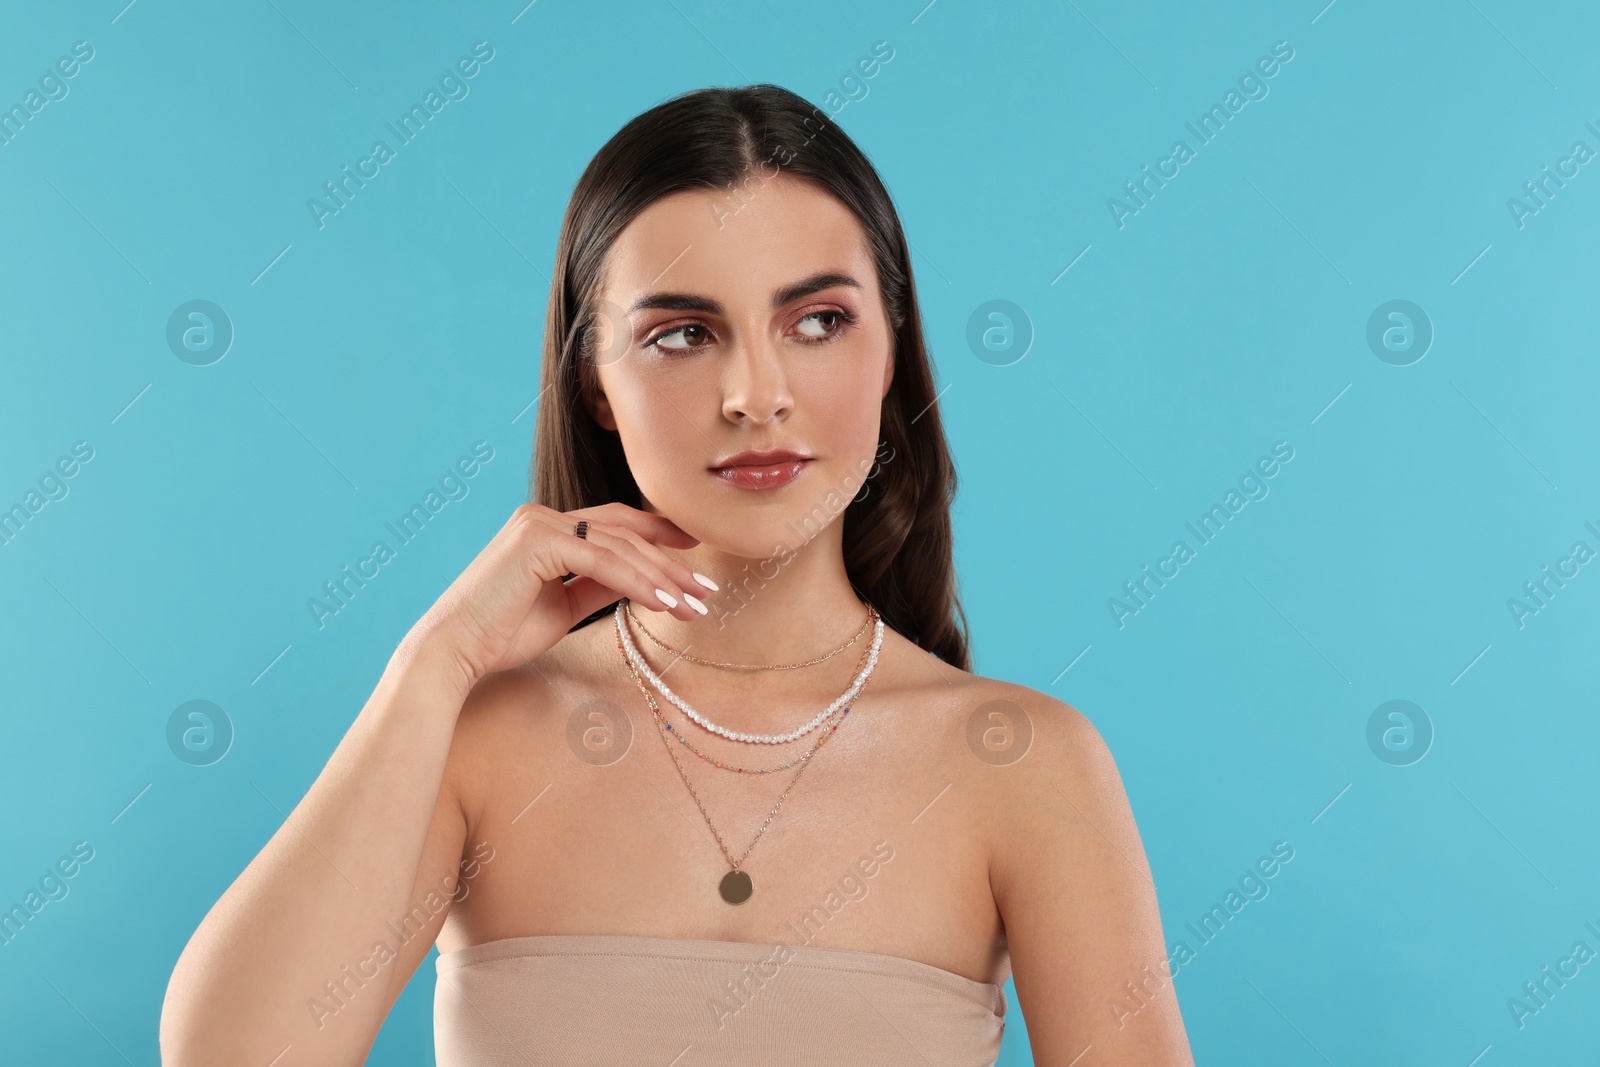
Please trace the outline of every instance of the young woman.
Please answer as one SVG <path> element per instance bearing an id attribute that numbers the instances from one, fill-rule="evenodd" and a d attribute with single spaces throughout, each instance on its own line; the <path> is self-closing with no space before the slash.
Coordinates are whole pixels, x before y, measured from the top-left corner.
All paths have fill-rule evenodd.
<path id="1" fill-rule="evenodd" d="M 972 674 L 952 567 L 950 505 L 955 489 L 901 223 L 877 174 L 852 141 L 794 93 L 760 85 L 689 92 L 639 115 L 602 148 L 580 179 L 562 223 L 546 327 L 532 494 L 405 638 L 326 768 L 286 822 L 206 916 L 177 963 L 164 1004 L 160 1040 L 166 1065 L 361 1064 L 393 1003 L 436 941 L 435 1043 L 440 1067 L 494 1064 L 993 1064 L 1006 1017 L 1003 983 L 1013 973 L 1036 1064 L 1192 1063 L 1166 963 L 1154 885 L 1117 769 L 1101 737 L 1079 711 L 1044 693 Z"/>

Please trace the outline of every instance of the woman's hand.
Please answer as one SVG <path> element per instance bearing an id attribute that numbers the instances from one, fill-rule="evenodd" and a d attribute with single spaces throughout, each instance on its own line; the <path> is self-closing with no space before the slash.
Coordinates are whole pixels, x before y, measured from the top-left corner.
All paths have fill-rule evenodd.
<path id="1" fill-rule="evenodd" d="M 302 1063 L 355 1064 L 364 1063 L 392 1002 L 382 991 L 388 981 L 397 995 L 406 979 L 390 968 L 378 989 L 343 1005 L 332 1022 L 296 1006 L 366 953 L 391 916 L 407 914 L 423 889 L 419 856 L 439 871 L 453 871 L 468 833 L 467 814 L 448 768 L 459 717 L 477 681 L 544 653 L 580 620 L 624 596 L 684 619 L 700 618 L 685 594 L 700 587 L 692 572 L 658 548 L 689 549 L 700 543 L 664 517 L 613 503 L 563 514 L 539 505 L 522 505 L 410 631 L 320 775 L 271 839 L 205 916 L 175 965 L 163 1005 L 159 1035 L 163 1063 L 179 1067 L 266 1063 L 291 1043 Z M 416 943 L 433 942 L 442 913 Z M 573 535 L 578 520 L 589 519 L 587 540 Z M 677 601 L 671 610 L 655 594 L 659 588 Z"/>
<path id="2" fill-rule="evenodd" d="M 686 621 L 702 617 L 693 593 L 705 590 L 690 570 L 656 547 L 691 548 L 700 542 L 663 516 L 615 502 L 565 513 L 534 503 L 520 505 L 501 529 L 406 636 L 401 650 L 424 648 L 459 667 L 467 690 L 487 675 L 528 663 L 558 642 L 578 621 L 626 595 L 637 606 L 666 612 Z M 589 520 L 585 539 L 574 535 L 577 521 Z M 658 596 L 658 589 L 676 602 L 674 607 Z"/>

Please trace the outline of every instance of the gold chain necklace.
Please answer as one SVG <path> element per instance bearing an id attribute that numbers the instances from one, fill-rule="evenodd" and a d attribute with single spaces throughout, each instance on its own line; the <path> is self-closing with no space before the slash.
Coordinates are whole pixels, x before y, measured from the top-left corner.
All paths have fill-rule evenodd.
<path id="1" fill-rule="evenodd" d="M 801 668 L 823 662 L 852 645 L 867 629 L 876 617 L 875 610 L 868 604 L 868 613 L 861 627 L 845 642 L 832 651 L 821 657 L 800 663 L 779 665 L 722 663 L 698 658 L 671 647 L 653 635 L 631 611 L 631 601 L 623 607 L 629 619 L 654 644 L 678 658 L 704 665 L 728 669 L 749 670 L 784 670 Z"/>
<path id="2" fill-rule="evenodd" d="M 661 712 L 652 694 L 639 675 L 631 660 L 624 653 L 624 661 L 656 718 L 672 736 L 698 756 L 718 768 L 739 773 L 754 774 L 772 773 L 790 768 L 809 758 L 809 753 L 802 755 L 796 759 L 772 768 L 745 768 L 721 761 L 695 747 Z M 850 712 L 850 706 L 845 706 L 822 725 L 827 726 L 823 740 L 842 723 L 844 714 Z M 862 691 L 872 675 L 868 674 L 861 686 Z M 619 650 L 623 647 L 618 639 Z M 863 651 L 863 661 L 867 653 Z"/>
<path id="3" fill-rule="evenodd" d="M 669 701 L 702 728 L 732 740 L 766 744 L 779 744 L 795 740 L 815 731 L 841 707 L 857 695 L 866 677 L 874 668 L 880 655 L 884 623 L 873 609 L 874 636 L 866 659 L 845 691 L 803 725 L 781 734 L 757 734 L 731 730 L 707 719 L 671 690 L 650 666 L 635 646 L 629 628 L 625 623 L 625 614 L 630 602 L 625 598 L 619 605 L 616 614 L 618 635 L 624 647 L 624 653 L 636 669 Z"/>
<path id="4" fill-rule="evenodd" d="M 753 893 L 753 882 L 748 873 L 740 868 L 810 763 L 812 757 L 845 719 L 848 707 L 838 713 L 838 723 L 823 733 L 807 753 L 801 757 L 799 769 L 766 817 L 742 855 L 735 861 L 689 778 L 685 769 L 671 746 L 658 709 L 651 694 L 645 689 L 645 695 L 654 715 L 657 727 L 669 755 L 707 823 L 719 847 L 732 868 L 719 882 L 719 893 L 726 902 L 736 905 L 745 902 Z M 637 681 L 637 675 L 622 646 L 621 632 L 622 620 L 618 615 L 617 620 L 618 649 Z"/>

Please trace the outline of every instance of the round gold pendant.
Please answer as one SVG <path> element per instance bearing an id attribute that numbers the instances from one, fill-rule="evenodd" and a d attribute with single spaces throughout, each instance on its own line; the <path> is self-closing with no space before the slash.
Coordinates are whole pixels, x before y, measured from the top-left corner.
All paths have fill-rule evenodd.
<path id="1" fill-rule="evenodd" d="M 732 870 L 721 879 L 719 887 L 720 894 L 725 901 L 735 905 L 740 904 L 749 899 L 753 892 L 753 884 L 749 875 L 741 870 Z"/>

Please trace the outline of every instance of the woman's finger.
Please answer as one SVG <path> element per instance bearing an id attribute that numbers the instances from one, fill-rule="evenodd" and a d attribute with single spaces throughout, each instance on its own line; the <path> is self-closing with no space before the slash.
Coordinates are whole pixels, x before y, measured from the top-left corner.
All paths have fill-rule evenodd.
<path id="1" fill-rule="evenodd" d="M 633 597 L 637 606 L 668 612 L 679 618 L 692 619 L 707 613 L 702 607 L 694 607 L 698 600 L 691 591 L 699 588 L 688 568 L 674 563 L 656 549 L 656 554 L 665 565 L 649 555 L 640 546 L 641 536 L 601 521 L 588 527 L 585 539 L 615 553 L 646 576 L 653 585 L 646 597 Z"/>

